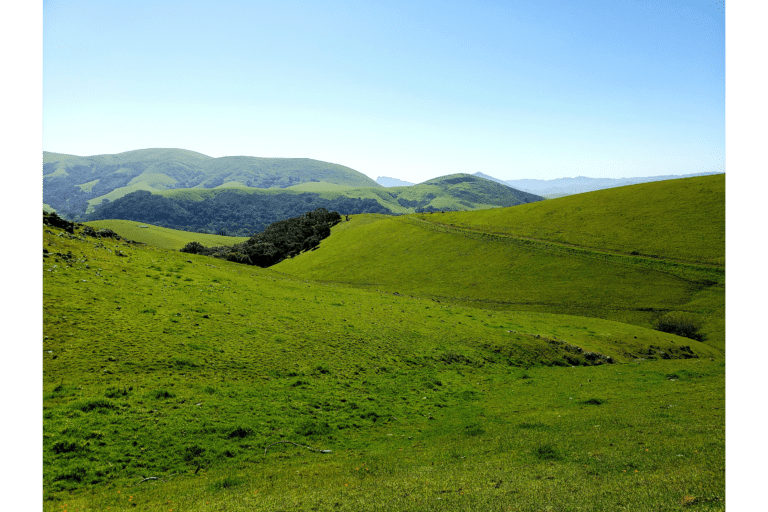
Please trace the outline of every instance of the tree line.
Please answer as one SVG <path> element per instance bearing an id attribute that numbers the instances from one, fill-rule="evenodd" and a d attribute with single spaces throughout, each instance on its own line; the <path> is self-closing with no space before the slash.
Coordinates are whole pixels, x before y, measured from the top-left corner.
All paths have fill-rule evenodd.
<path id="1" fill-rule="evenodd" d="M 248 236 L 261 231 L 279 220 L 300 216 L 305 212 L 321 208 L 347 215 L 366 213 L 392 214 L 389 210 L 373 199 L 349 198 L 324 199 L 317 193 L 246 194 L 234 191 L 228 191 L 206 197 L 201 201 L 178 200 L 144 191 L 136 191 L 99 207 L 87 216 L 87 220 L 121 219 L 152 224 L 191 232 L 222 233 L 232 236 Z"/>
<path id="2" fill-rule="evenodd" d="M 294 256 L 304 251 L 313 250 L 319 245 L 321 240 L 330 236 L 331 227 L 341 222 L 341 215 L 334 211 L 329 212 L 326 208 L 319 208 L 296 217 L 272 223 L 263 231 L 254 235 L 244 242 L 230 246 L 205 247 L 198 242 L 191 242 L 179 250 L 186 253 L 206 255 L 246 264 L 267 267 Z"/>

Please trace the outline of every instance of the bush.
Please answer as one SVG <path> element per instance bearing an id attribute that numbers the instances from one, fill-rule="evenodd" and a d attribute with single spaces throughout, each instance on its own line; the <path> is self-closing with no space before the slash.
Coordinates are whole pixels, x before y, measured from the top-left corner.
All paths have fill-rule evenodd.
<path id="1" fill-rule="evenodd" d="M 199 254 L 204 252 L 206 248 L 203 245 L 196 241 L 193 241 L 184 246 L 180 251 L 181 252 L 193 254 Z"/>
<path id="2" fill-rule="evenodd" d="M 669 312 L 658 318 L 653 324 L 653 328 L 660 331 L 700 341 L 704 339 L 704 334 L 699 332 L 701 328 L 701 322 L 689 315 L 681 312 Z"/>
<path id="3" fill-rule="evenodd" d="M 330 236 L 332 226 L 337 224 L 342 220 L 339 212 L 330 212 L 322 207 L 299 216 L 279 221 L 269 225 L 264 231 L 255 234 L 247 241 L 231 246 L 205 247 L 198 242 L 190 242 L 179 251 L 187 253 L 210 256 L 244 264 L 255 265 L 261 267 L 269 267 L 285 259 L 297 255 L 303 251 L 312 250 L 318 246 L 321 240 Z"/>

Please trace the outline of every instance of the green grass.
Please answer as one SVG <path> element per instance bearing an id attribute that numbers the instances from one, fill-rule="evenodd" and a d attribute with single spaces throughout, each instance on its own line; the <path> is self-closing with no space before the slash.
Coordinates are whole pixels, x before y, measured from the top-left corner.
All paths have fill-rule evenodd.
<path id="1" fill-rule="evenodd" d="M 421 298 L 308 282 L 265 270 L 149 246 L 81 240 L 54 230 L 44 233 L 44 291 L 43 388 L 45 509 L 122 509 L 237 510 L 298 508 L 324 510 L 534 509 L 545 504 L 569 508 L 589 503 L 592 510 L 614 510 L 617 502 L 634 509 L 682 510 L 684 496 L 695 496 L 705 508 L 723 508 L 723 365 L 719 352 L 694 341 L 630 325 L 592 318 L 529 312 L 489 311 Z M 589 362 L 582 353 L 567 350 L 568 345 L 611 356 L 619 364 L 570 367 Z M 663 360 L 661 352 L 681 356 L 681 346 L 690 346 L 698 360 Z M 333 452 L 325 455 L 287 444 L 263 448 L 281 439 Z"/>
<path id="2" fill-rule="evenodd" d="M 527 197 L 530 199 L 534 196 L 518 193 L 507 187 L 494 182 L 464 174 L 456 174 L 435 179 L 424 183 L 406 187 L 353 187 L 348 185 L 323 182 L 308 182 L 281 189 L 260 189 L 234 185 L 230 187 L 221 186 L 214 189 L 175 189 L 156 192 L 169 198 L 180 200 L 202 201 L 206 197 L 218 194 L 225 189 L 235 188 L 246 194 L 307 193 L 317 193 L 324 199 L 332 200 L 344 197 L 349 198 L 373 199 L 393 213 L 400 214 L 414 213 L 417 209 L 430 207 L 442 210 L 472 210 L 487 209 L 518 204 Z M 469 180 L 451 184 L 452 180 Z"/>
<path id="3" fill-rule="evenodd" d="M 367 289 L 381 290 L 492 309 L 537 311 L 603 318 L 646 327 L 666 311 L 685 311 L 703 322 L 708 344 L 724 350 L 724 276 L 721 270 L 639 257 L 620 256 L 501 236 L 444 228 L 409 217 L 396 218 L 378 215 L 360 215 L 334 227 L 332 236 L 321 244 L 321 250 L 310 252 L 280 263 L 273 268 L 288 275 L 330 283 L 343 283 Z M 472 216 L 479 212 L 465 212 L 455 217 Z M 448 214 L 427 215 L 440 219 Z"/>
<path id="4" fill-rule="evenodd" d="M 420 219 L 478 231 L 561 243 L 595 250 L 654 257 L 724 267 L 725 259 L 725 174 L 654 182 L 578 194 L 512 208 L 496 209 L 470 214 L 448 213 L 438 216 L 421 214 Z"/>
<path id="5" fill-rule="evenodd" d="M 600 243 L 577 245 L 562 239 L 522 236 L 503 222 L 491 230 L 484 212 L 396 217 L 360 215 L 338 225 L 319 248 L 267 270 L 170 250 L 189 234 L 122 221 L 92 222 L 93 227 L 109 227 L 129 239 L 147 236 L 145 245 L 72 235 L 44 227 L 43 290 L 43 510 L 148 510 L 199 511 L 294 510 L 663 510 L 723 510 L 725 495 L 724 385 L 724 272 L 717 264 L 687 256 L 652 257 Z M 682 311 L 704 321 L 705 343 L 650 329 L 653 320 L 665 311 Z M 697 204 L 689 196 L 698 188 L 677 190 L 681 205 Z M 717 215 L 698 228 L 716 233 Z M 664 225 L 662 209 L 645 221 Z M 650 241 L 651 236 L 638 229 L 635 241 Z"/>
<path id="6" fill-rule="evenodd" d="M 103 220 L 84 223 L 97 229 L 110 229 L 126 239 L 168 249 L 180 249 L 192 241 L 196 241 L 208 247 L 240 243 L 248 239 L 247 237 L 234 237 L 201 233 L 194 233 L 156 226 L 149 224 L 123 220 Z"/>
<path id="7" fill-rule="evenodd" d="M 349 186 L 341 185 L 333 183 L 321 182 L 307 182 L 289 187 L 285 190 L 291 190 L 299 192 L 337 192 L 344 191 L 350 188 Z"/>

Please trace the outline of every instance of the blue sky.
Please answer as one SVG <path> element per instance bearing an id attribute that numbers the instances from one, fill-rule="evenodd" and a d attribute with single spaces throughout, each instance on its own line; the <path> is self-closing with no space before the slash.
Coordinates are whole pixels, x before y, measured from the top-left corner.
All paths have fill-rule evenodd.
<path id="1" fill-rule="evenodd" d="M 373 177 L 388 176 L 414 182 L 452 173 L 480 171 L 499 178 L 621 177 L 725 171 L 725 18 L 722 3 L 710 1 L 560 1 L 539 0 L 512 2 L 343 2 L 47 1 L 43 3 L 43 150 L 86 156 L 152 147 L 177 147 L 215 156 L 308 157 L 346 165 Z"/>

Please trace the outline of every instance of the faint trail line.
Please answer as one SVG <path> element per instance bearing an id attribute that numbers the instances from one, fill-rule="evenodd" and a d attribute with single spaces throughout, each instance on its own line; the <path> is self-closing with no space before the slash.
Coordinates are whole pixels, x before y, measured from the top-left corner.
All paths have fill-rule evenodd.
<path id="1" fill-rule="evenodd" d="M 638 256 L 594 250 L 566 244 L 513 235 L 490 233 L 463 227 L 459 227 L 413 218 L 402 217 L 395 220 L 439 232 L 449 233 L 480 240 L 494 241 L 511 245 L 516 245 L 530 250 L 546 252 L 557 252 L 571 256 L 585 259 L 600 260 L 610 264 L 628 267 L 638 267 L 667 274 L 686 282 L 695 283 L 704 283 L 708 285 L 724 283 L 725 269 L 721 267 L 675 261 L 667 259 Z"/>

